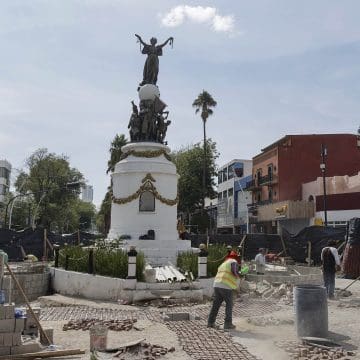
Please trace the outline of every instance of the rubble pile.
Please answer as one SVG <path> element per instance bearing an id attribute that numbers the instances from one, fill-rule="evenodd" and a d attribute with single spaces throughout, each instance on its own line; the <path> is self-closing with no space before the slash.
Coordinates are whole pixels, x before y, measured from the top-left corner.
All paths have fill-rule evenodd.
<path id="1" fill-rule="evenodd" d="M 153 360 L 158 359 L 164 356 L 168 353 L 171 353 L 175 351 L 175 347 L 167 348 L 159 345 L 155 345 L 145 342 L 141 342 L 140 344 L 128 348 L 120 349 L 117 353 L 113 355 L 113 358 L 117 358 L 120 360 L 128 360 L 132 359 L 141 360 Z"/>
<path id="2" fill-rule="evenodd" d="M 275 283 L 271 284 L 265 280 L 260 284 L 256 284 L 256 288 L 254 289 L 253 294 L 264 299 L 268 299 L 281 300 L 284 304 L 289 305 L 293 305 L 293 286 L 289 284 L 277 284 Z"/>
<path id="3" fill-rule="evenodd" d="M 82 331 L 90 330 L 91 327 L 95 325 L 101 325 L 106 326 L 109 330 L 116 331 L 128 331 L 134 328 L 134 323 L 138 322 L 136 319 L 114 320 L 109 320 L 87 319 L 83 319 L 81 320 L 73 320 L 63 325 L 63 331 L 74 330 L 84 330 Z"/>
<path id="4" fill-rule="evenodd" d="M 298 360 L 321 360 L 325 359 L 330 360 L 336 359 L 345 360 L 349 360 L 356 354 L 352 351 L 348 351 L 340 347 L 332 347 L 309 344 L 301 344 L 295 341 L 283 341 L 275 343 L 277 346 L 283 349 L 291 355 L 291 359 Z"/>

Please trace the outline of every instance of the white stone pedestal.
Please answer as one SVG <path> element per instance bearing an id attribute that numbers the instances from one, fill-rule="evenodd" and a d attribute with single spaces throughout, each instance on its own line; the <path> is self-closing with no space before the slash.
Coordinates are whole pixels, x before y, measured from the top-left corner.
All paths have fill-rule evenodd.
<path id="1" fill-rule="evenodd" d="M 130 143 L 122 148 L 124 159 L 117 163 L 112 177 L 113 187 L 113 197 L 111 213 L 111 226 L 108 239 L 117 239 L 123 235 L 128 235 L 132 238 L 124 243 L 128 246 L 136 246 L 136 250 L 143 251 L 149 262 L 155 265 L 167 264 L 168 261 L 176 261 L 177 252 L 191 249 L 190 241 L 178 240 L 178 235 L 176 227 L 177 217 L 177 184 L 178 178 L 175 165 L 167 158 L 170 150 L 167 146 L 158 143 L 146 142 Z M 155 211 L 141 211 L 140 203 L 145 196 L 154 196 Z M 140 236 L 147 234 L 150 229 L 155 231 L 155 240 L 139 240 Z"/>

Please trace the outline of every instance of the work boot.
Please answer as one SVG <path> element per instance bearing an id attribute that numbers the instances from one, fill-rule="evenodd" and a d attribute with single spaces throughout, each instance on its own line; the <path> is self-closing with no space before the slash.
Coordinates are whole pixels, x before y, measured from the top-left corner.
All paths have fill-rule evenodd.
<path id="1" fill-rule="evenodd" d="M 208 329 L 209 328 L 217 329 L 220 327 L 213 323 L 211 324 L 207 324 Z"/>
<path id="2" fill-rule="evenodd" d="M 224 330 L 228 330 L 235 329 L 236 327 L 235 325 L 231 323 L 229 324 L 225 323 L 224 326 Z"/>

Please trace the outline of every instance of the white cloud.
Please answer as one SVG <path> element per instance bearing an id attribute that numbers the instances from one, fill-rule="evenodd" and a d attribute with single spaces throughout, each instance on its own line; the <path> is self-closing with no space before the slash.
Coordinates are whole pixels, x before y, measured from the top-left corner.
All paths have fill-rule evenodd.
<path id="1" fill-rule="evenodd" d="M 222 32 L 232 32 L 234 29 L 234 17 L 232 16 L 222 16 L 216 15 L 213 20 L 213 27 L 215 31 Z"/>
<path id="2" fill-rule="evenodd" d="M 187 18 L 190 22 L 199 23 L 206 23 L 210 24 L 213 30 L 217 32 L 222 32 L 233 33 L 235 29 L 235 21 L 233 15 L 229 15 L 223 16 L 218 13 L 218 9 L 211 7 L 194 6 L 182 5 L 174 7 L 168 12 L 161 17 L 161 22 L 163 26 L 170 27 L 176 27 L 182 25 Z"/>

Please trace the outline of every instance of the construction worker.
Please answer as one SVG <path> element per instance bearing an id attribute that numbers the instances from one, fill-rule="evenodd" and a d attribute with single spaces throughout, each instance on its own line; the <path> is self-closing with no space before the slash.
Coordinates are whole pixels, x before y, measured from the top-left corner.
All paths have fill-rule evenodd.
<path id="1" fill-rule="evenodd" d="M 336 248 L 336 241 L 332 240 L 328 240 L 328 245 L 322 249 L 321 256 L 323 274 L 324 284 L 326 288 L 329 299 L 334 299 L 335 281 L 335 277 L 336 271 L 340 270 L 340 260 L 338 252 Z"/>
<path id="2" fill-rule="evenodd" d="M 224 329 L 234 329 L 235 327 L 232 322 L 233 295 L 233 291 L 238 289 L 239 271 L 240 258 L 235 251 L 231 251 L 226 257 L 224 262 L 219 267 L 214 282 L 214 298 L 211 310 L 208 319 L 208 327 L 215 328 L 215 321 L 220 307 L 223 301 L 225 301 L 226 308 L 225 309 L 225 318 Z"/>

